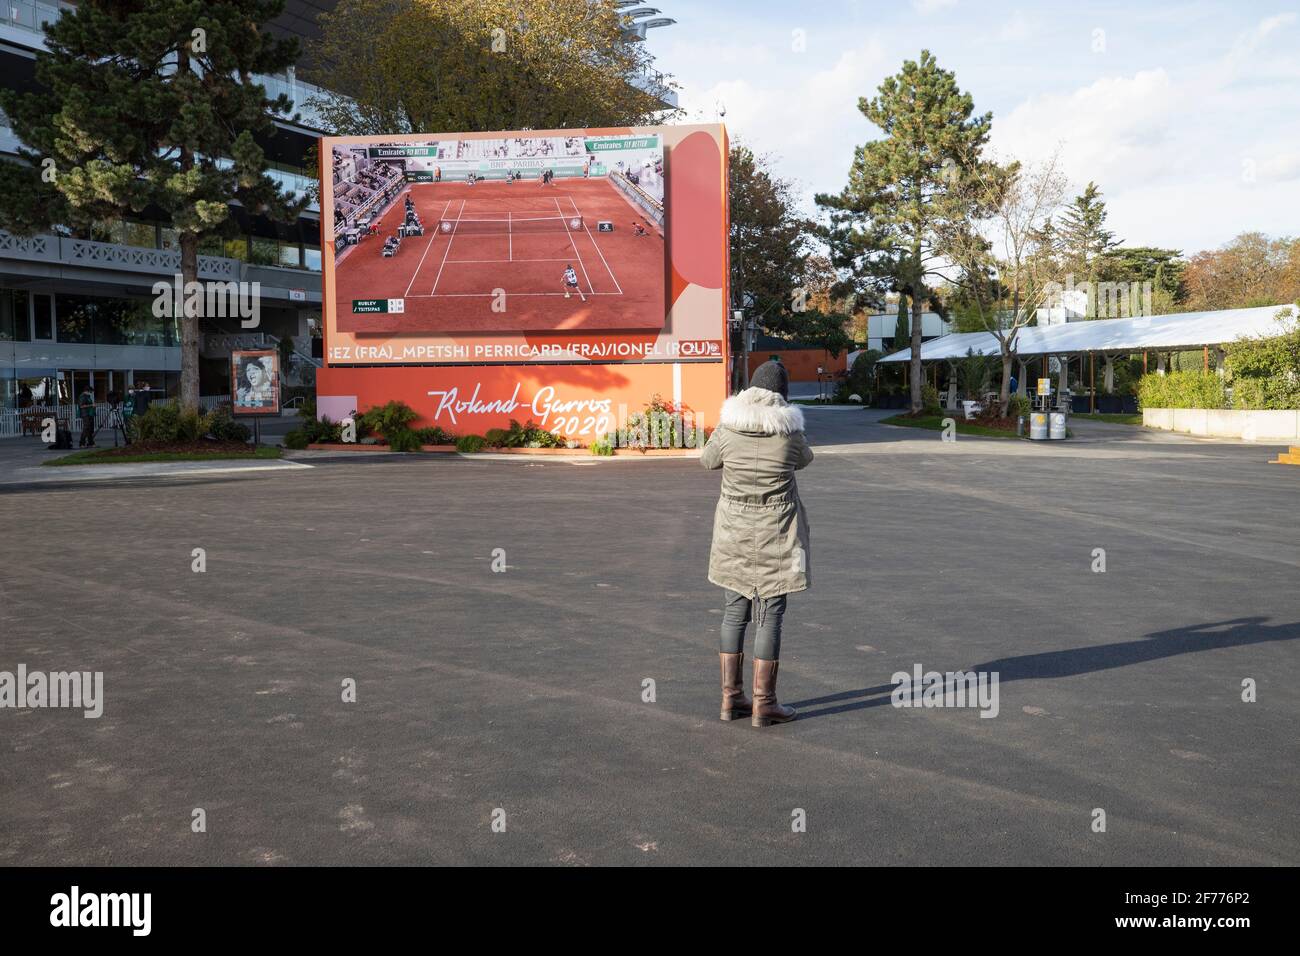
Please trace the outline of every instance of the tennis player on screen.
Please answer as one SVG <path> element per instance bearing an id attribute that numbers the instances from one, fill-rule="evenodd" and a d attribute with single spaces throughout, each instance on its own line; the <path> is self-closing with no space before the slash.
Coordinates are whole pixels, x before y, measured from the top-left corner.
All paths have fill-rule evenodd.
<path id="1" fill-rule="evenodd" d="M 572 292 L 576 291 L 585 303 L 585 296 L 581 291 L 579 287 L 577 274 L 572 265 L 567 264 L 563 274 L 563 279 L 565 294 L 565 298 L 570 298 Z"/>

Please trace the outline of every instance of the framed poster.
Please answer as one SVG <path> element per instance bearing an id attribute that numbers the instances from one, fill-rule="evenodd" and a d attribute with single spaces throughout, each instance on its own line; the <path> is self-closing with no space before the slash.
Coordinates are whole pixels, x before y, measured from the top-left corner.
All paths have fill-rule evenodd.
<path id="1" fill-rule="evenodd" d="M 258 350 L 235 350 L 231 356 L 231 385 L 232 411 L 235 416 L 272 416 L 280 414 L 280 385 L 278 352 L 273 349 Z"/>

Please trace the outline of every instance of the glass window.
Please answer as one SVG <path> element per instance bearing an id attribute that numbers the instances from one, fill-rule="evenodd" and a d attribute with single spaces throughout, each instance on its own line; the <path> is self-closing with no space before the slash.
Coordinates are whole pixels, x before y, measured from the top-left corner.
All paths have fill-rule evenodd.
<path id="1" fill-rule="evenodd" d="M 235 237 L 237 238 L 224 240 L 221 256 L 245 262 L 250 261 L 248 247 L 248 242 L 246 237 Z"/>
<path id="2" fill-rule="evenodd" d="M 116 232 L 118 242 L 122 244 L 147 248 L 157 248 L 157 231 L 154 224 L 134 221 L 125 221 L 118 224 L 118 228 Z"/>
<path id="3" fill-rule="evenodd" d="M 94 300 L 89 297 L 61 294 L 56 296 L 56 309 L 58 332 L 58 340 L 63 343 L 76 344 L 93 344 L 92 330 L 94 317 Z"/>
<path id="4" fill-rule="evenodd" d="M 172 324 L 170 318 L 158 318 L 153 313 L 153 301 L 142 299 L 104 298 L 96 300 L 94 337 L 97 344 L 145 345 L 163 346 L 169 344 L 167 328 Z"/>
<path id="5" fill-rule="evenodd" d="M 33 295 L 33 337 L 38 340 L 53 340 L 53 318 L 51 296 L 43 294 Z"/>
<path id="6" fill-rule="evenodd" d="M 318 245 L 304 245 L 303 249 L 304 259 L 304 265 L 307 269 L 317 272 L 321 271 L 321 251 Z"/>
<path id="7" fill-rule="evenodd" d="M 29 302 L 29 297 L 26 291 L 0 289 L 0 341 L 30 341 L 31 336 Z"/>
<path id="8" fill-rule="evenodd" d="M 175 399 L 179 394 L 180 376 L 178 372 L 158 371 L 145 371 L 137 370 L 134 374 L 134 381 L 138 384 L 147 381 L 156 398 L 166 397 Z"/>
<path id="9" fill-rule="evenodd" d="M 250 250 L 248 262 L 255 265 L 273 266 L 279 264 L 279 256 L 276 240 L 259 237 L 250 237 Z"/>
<path id="10" fill-rule="evenodd" d="M 283 267 L 294 268 L 299 268 L 302 263 L 302 257 L 300 248 L 296 244 L 282 243 L 279 247 L 279 260 L 278 264 Z"/>
<path id="11" fill-rule="evenodd" d="M 159 229 L 159 248 L 169 251 L 180 252 L 179 234 L 177 230 L 168 226 L 164 226 Z M 216 253 L 207 252 L 200 248 L 200 254 L 210 255 L 220 253 L 220 245 L 218 241 L 216 245 Z"/>
<path id="12" fill-rule="evenodd" d="M 160 320 L 162 324 L 162 335 L 161 344 L 167 346 L 179 346 L 181 341 L 180 334 L 180 319 L 176 316 L 168 315 Z"/>
<path id="13" fill-rule="evenodd" d="M 30 342 L 32 338 L 31 307 L 31 297 L 27 291 L 16 290 L 12 293 L 14 324 L 14 340 L 20 342 Z"/>

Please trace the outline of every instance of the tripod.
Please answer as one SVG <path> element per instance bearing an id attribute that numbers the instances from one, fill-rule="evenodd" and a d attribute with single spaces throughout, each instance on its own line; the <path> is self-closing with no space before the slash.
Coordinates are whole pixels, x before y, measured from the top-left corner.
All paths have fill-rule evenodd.
<path id="1" fill-rule="evenodd" d="M 97 438 L 100 428 L 107 427 L 113 431 L 114 447 L 118 447 L 118 435 L 120 431 L 122 438 L 122 444 L 130 444 L 121 410 L 119 406 L 112 406 L 109 411 L 102 425 L 96 427 L 94 434 Z"/>

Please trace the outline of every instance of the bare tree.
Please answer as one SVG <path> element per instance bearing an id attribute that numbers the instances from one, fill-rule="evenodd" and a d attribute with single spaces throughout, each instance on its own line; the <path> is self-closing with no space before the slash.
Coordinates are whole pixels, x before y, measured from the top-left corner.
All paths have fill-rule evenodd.
<path id="1" fill-rule="evenodd" d="M 1050 223 L 1064 200 L 1067 183 L 1059 168 L 1059 151 L 1041 163 L 1025 166 L 1016 161 L 971 163 L 955 187 L 964 194 L 964 206 L 972 211 L 968 218 L 948 220 L 940 238 L 940 248 L 955 270 L 954 282 L 963 305 L 999 343 L 1003 370 L 999 412 L 1005 416 L 1009 402 L 1011 369 L 1019 330 L 1035 322 L 1038 309 L 1046 304 L 1055 285 Z"/>

